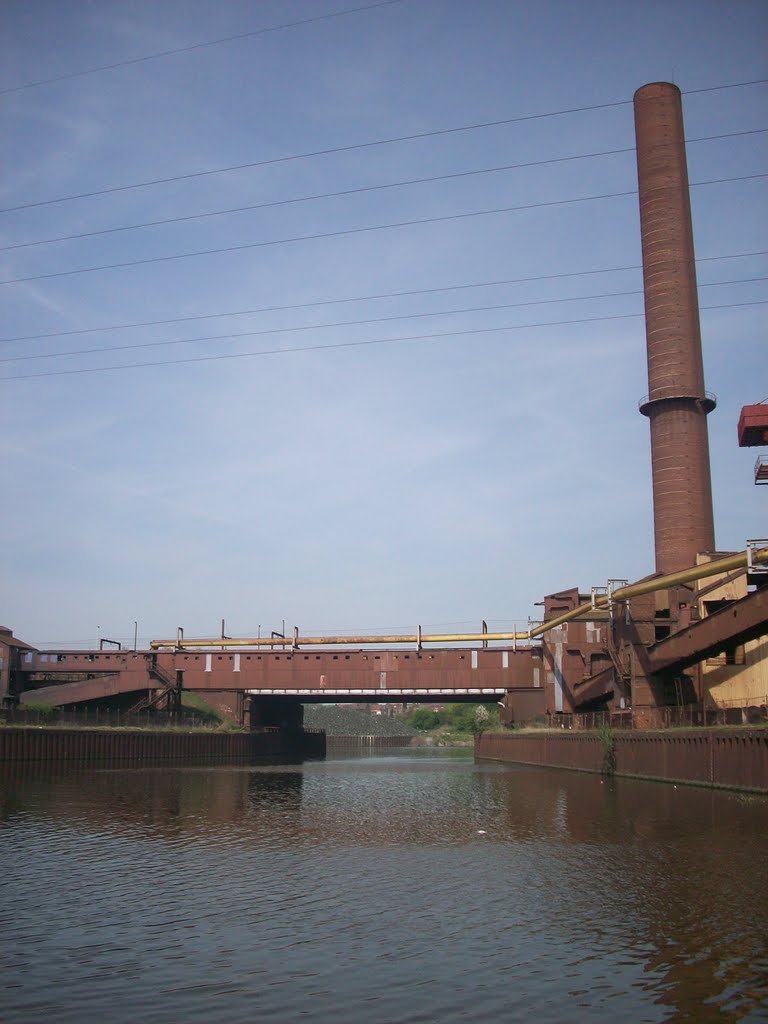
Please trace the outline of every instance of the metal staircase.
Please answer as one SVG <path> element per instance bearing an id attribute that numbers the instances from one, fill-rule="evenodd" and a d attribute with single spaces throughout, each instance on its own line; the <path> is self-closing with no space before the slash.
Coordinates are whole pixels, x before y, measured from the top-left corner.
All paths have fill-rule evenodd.
<path id="1" fill-rule="evenodd" d="M 160 684 L 160 689 L 150 690 L 134 705 L 129 710 L 130 714 L 153 710 L 162 710 L 170 713 L 180 709 L 180 688 L 175 680 L 157 664 L 156 656 L 153 656 L 148 665 L 148 675 Z"/>

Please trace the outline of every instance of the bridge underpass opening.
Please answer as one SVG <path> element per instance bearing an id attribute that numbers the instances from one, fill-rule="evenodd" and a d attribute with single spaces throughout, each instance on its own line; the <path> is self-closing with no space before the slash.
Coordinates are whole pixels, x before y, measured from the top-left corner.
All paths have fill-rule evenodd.
<path id="1" fill-rule="evenodd" d="M 513 691 L 503 690 L 429 692 L 403 695 L 390 691 L 347 692 L 342 695 L 299 693 L 277 695 L 246 691 L 246 706 L 244 718 L 252 729 L 269 728 L 298 729 L 303 726 L 304 706 L 311 705 L 349 707 L 390 704 L 404 709 L 406 705 L 462 704 L 481 705 L 500 709 L 502 723 L 511 724 L 517 719 L 529 720 L 545 712 L 544 690 L 540 687 L 518 688 Z"/>

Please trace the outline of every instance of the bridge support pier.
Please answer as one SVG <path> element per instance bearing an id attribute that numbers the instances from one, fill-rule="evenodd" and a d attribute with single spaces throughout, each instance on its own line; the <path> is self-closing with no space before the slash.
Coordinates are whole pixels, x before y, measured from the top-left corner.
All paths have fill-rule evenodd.
<path id="1" fill-rule="evenodd" d="M 546 705 L 545 692 L 542 687 L 520 688 L 507 691 L 501 704 L 500 711 L 501 724 L 510 728 L 516 724 L 525 724 L 539 720 L 543 720 L 546 713 Z"/>

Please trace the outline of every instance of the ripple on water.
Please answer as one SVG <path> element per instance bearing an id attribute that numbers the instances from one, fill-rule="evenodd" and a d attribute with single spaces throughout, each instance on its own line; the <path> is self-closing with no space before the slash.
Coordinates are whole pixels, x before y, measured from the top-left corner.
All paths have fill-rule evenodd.
<path id="1" fill-rule="evenodd" d="M 254 769 L 128 770 L 5 780 L 8 810 L 0 826 L 4 869 L 0 885 L 4 941 L 0 953 L 3 1018 L 9 1022 L 106 1020 L 156 1022 L 176 1020 L 385 1022 L 523 1020 L 535 1013 L 537 1021 L 735 1020 L 767 1012 L 768 917 L 762 864 L 767 801 L 741 802 L 726 794 L 621 780 L 608 786 L 593 776 L 503 767 L 421 754 Z"/>

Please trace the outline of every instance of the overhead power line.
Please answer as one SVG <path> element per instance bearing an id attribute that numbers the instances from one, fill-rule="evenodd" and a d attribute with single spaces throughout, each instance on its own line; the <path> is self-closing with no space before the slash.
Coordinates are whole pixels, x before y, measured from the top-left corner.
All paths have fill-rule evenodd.
<path id="1" fill-rule="evenodd" d="M 121 232 L 205 219 L 283 206 L 310 202 L 421 184 L 432 183 L 523 169 L 635 152 L 635 147 L 622 148 L 519 163 L 502 165 L 384 183 L 329 192 L 289 198 L 225 209 L 172 217 L 64 235 L 1 246 L 0 251 L 8 251 L 65 241 L 76 240 Z M 687 140 L 688 145 L 696 143 L 757 134 L 764 134 L 768 129 L 754 129 L 745 131 L 726 133 Z"/>
<path id="2" fill-rule="evenodd" d="M 425 218 L 417 218 L 396 222 L 301 235 L 194 251 L 93 266 L 0 280 L 0 285 L 4 285 L 98 272 L 234 252 L 305 241 L 318 240 L 421 225 L 441 223 L 529 210 L 555 207 L 637 195 L 637 190 L 626 191 L 498 208 Z M 690 182 L 690 187 L 736 182 L 766 177 L 766 173 Z"/>
<path id="3" fill-rule="evenodd" d="M 14 244 L 0 247 L 1 252 L 58 242 L 80 239 L 124 231 L 140 229 L 258 210 L 360 194 L 407 186 L 450 180 L 559 163 L 634 152 L 633 147 L 513 164 L 501 165 L 484 168 L 365 186 L 330 192 L 290 198 L 232 208 L 161 219 L 150 221 Z"/>
<path id="4" fill-rule="evenodd" d="M 723 91 L 731 89 L 751 86 L 756 85 L 766 84 L 768 79 L 761 79 L 735 83 L 708 87 L 704 87 L 696 89 L 683 90 L 683 95 L 690 95 L 706 93 L 716 91 Z"/>
<path id="5" fill-rule="evenodd" d="M 16 86 L 0 89 L 0 95 L 18 92 L 45 85 L 52 84 L 132 65 L 149 62 L 170 56 L 189 52 L 248 38 L 252 38 L 284 30 L 389 6 L 401 3 L 403 0 L 379 0 L 374 3 L 285 23 L 183 46 L 133 58 L 64 74 L 46 79 L 27 82 Z"/>
<path id="6" fill-rule="evenodd" d="M 370 325 L 397 321 L 423 319 L 433 317 L 495 311 L 535 306 L 543 306 L 605 298 L 637 296 L 644 294 L 642 289 L 624 291 L 497 304 L 392 315 L 325 323 L 262 329 L 242 332 L 142 342 L 120 345 L 98 347 L 60 352 L 38 353 L 0 357 L 0 363 L 62 358 L 111 352 L 166 347 L 214 341 L 229 341 L 243 338 L 297 333 L 343 327 Z M 768 276 L 707 283 L 699 287 L 709 287 L 766 281 Z"/>
<path id="7" fill-rule="evenodd" d="M 138 189 L 229 172 L 278 164 L 410 141 L 449 135 L 525 122 L 630 105 L 632 100 L 624 100 L 582 106 L 445 128 L 328 148 L 182 174 L 121 185 L 106 187 L 101 189 L 40 200 L 0 209 L 1 214 L 65 202 Z M 760 84 L 768 80 L 757 80 L 696 90 L 694 92 L 709 92 Z"/>
<path id="8" fill-rule="evenodd" d="M 641 270 L 641 264 L 587 270 L 456 284 L 420 289 L 403 290 L 261 307 L 243 310 L 231 310 L 173 318 L 108 325 L 32 335 L 0 338 L 0 343 L 11 343 L 105 332 L 200 321 L 204 320 L 319 307 L 342 304 L 499 286 L 510 285 Z M 707 257 L 697 257 L 696 263 L 713 262 L 754 257 L 768 254 L 768 250 Z M 762 280 L 758 278 L 741 280 Z M 724 283 L 742 283 L 738 282 L 719 282 Z"/>
<path id="9" fill-rule="evenodd" d="M 414 341 L 516 331 L 640 318 L 645 314 L 641 313 L 624 314 L 518 325 L 465 329 L 457 331 L 435 332 L 415 335 L 330 343 L 238 353 L 219 353 L 212 355 L 189 357 L 176 360 L 166 360 L 142 363 L 122 364 L 104 367 L 86 367 L 63 370 L 51 370 L 38 373 L 0 377 L 0 382 L 7 382 L 59 376 L 67 376 L 176 365 L 218 361 L 317 351 L 365 347 Z M 768 304 L 766 300 L 699 307 L 702 311 Z"/>
<path id="10" fill-rule="evenodd" d="M 561 110 L 452 127 L 328 148 L 223 167 L 215 168 L 123 185 L 109 187 L 97 190 L 46 199 L 0 209 L 0 214 L 98 196 L 209 176 L 229 172 L 250 169 L 301 160 L 434 137 L 467 132 L 535 120 L 628 105 L 632 101 L 619 101 L 602 104 L 570 108 Z"/>

